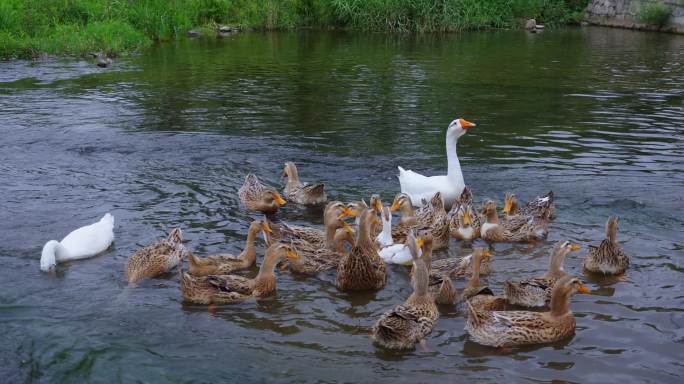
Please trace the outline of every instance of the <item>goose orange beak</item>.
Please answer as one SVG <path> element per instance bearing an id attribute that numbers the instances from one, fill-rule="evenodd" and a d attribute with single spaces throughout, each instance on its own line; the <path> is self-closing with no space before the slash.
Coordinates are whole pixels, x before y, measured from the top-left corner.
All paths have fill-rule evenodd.
<path id="1" fill-rule="evenodd" d="M 460 124 L 463 129 L 468 129 L 476 126 L 477 125 L 473 123 L 461 118 L 462 119 L 459 119 Z"/>

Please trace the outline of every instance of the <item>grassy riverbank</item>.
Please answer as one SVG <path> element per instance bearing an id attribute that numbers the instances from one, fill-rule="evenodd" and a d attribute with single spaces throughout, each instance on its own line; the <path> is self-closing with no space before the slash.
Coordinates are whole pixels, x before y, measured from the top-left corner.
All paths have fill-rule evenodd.
<path id="1" fill-rule="evenodd" d="M 190 29 L 198 27 L 210 32 L 219 24 L 233 24 L 244 28 L 285 29 L 311 27 L 400 32 L 432 32 L 492 28 L 519 27 L 523 19 L 533 17 L 543 23 L 559 25 L 577 21 L 580 12 L 589 0 L 259 0 L 1 0 L 0 5 L 0 58 L 35 57 L 41 54 L 78 55 L 91 51 L 103 51 L 114 54 L 138 50 L 157 41 L 166 41 L 182 37 Z"/>

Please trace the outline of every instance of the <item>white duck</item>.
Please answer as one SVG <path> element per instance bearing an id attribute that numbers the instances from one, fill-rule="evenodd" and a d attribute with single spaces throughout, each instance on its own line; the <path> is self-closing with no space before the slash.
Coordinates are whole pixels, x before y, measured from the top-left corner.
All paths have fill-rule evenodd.
<path id="1" fill-rule="evenodd" d="M 413 260 L 412 259 L 409 247 L 405 244 L 394 244 L 391 231 L 392 217 L 389 207 L 383 207 L 381 216 L 383 228 L 381 233 L 375 238 L 380 247 L 378 253 L 383 260 L 387 263 L 406 265 L 412 265 Z M 422 255 L 421 248 L 421 240 L 416 241 L 419 245 L 418 249 L 419 257 Z"/>
<path id="2" fill-rule="evenodd" d="M 406 170 L 399 166 L 399 180 L 402 193 L 408 194 L 414 206 L 422 206 L 422 200 L 429 201 L 434 194 L 439 191 L 442 195 L 446 209 L 449 210 L 454 201 L 459 197 L 465 186 L 464 180 L 457 154 L 456 149 L 457 142 L 460 137 L 465 134 L 467 129 L 477 125 L 464 119 L 459 118 L 454 120 L 449 124 L 446 135 L 446 148 L 448 164 L 448 168 L 447 175 L 433 176 L 425 176 L 410 170 Z"/>
<path id="3" fill-rule="evenodd" d="M 114 238 L 114 218 L 110 213 L 106 213 L 99 221 L 93 224 L 81 227 L 75 230 L 70 233 L 60 241 L 55 240 L 51 240 L 46 243 L 43 248 L 40 263 L 41 270 L 47 272 L 53 269 L 57 262 L 63 262 L 73 260 L 82 259 L 94 256 L 106 250 L 111 244 Z"/>

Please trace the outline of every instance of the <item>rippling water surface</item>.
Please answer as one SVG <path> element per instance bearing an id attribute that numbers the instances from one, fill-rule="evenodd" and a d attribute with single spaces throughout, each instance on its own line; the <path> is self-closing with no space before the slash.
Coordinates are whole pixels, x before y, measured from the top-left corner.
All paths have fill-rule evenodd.
<path id="1" fill-rule="evenodd" d="M 219 41 L 191 41 L 162 45 L 140 56 L 118 60 L 106 71 L 80 61 L 0 62 L 0 205 L 0 323 L 0 373 L 7 382 L 224 381 L 342 381 L 433 382 L 462 381 L 681 382 L 684 371 L 684 304 L 682 255 L 684 248 L 684 36 L 603 29 L 574 29 L 534 35 L 511 31 L 415 36 L 408 35 L 309 33 L 246 33 Z M 254 303 L 218 307 L 215 314 L 182 301 L 175 272 L 128 289 L 122 277 L 128 255 L 178 225 L 197 254 L 240 251 L 252 216 L 239 207 L 236 193 L 246 172 L 253 171 L 270 184 L 279 184 L 284 160 L 296 161 L 303 179 L 325 181 L 331 197 L 346 201 L 379 192 L 387 203 L 398 190 L 396 165 L 432 174 L 445 171 L 444 134 L 447 123 L 459 115 L 479 124 L 460 141 L 458 149 L 467 184 L 472 186 L 478 200 L 514 191 L 524 200 L 551 189 L 556 193 L 558 213 L 549 240 L 534 247 L 496 244 L 489 285 L 499 292 L 503 281 L 542 274 L 553 242 L 566 238 L 586 245 L 600 242 L 608 215 L 621 216 L 619 237 L 633 261 L 625 281 L 589 278 L 592 295 L 576 295 L 572 305 L 578 324 L 575 336 L 559 343 L 501 351 L 474 345 L 463 332 L 464 318 L 446 309 L 428 340 L 429 351 L 394 353 L 374 348 L 368 335 L 379 315 L 411 293 L 405 268 L 391 268 L 387 287 L 378 293 L 346 294 L 334 288 L 334 272 L 313 280 L 280 273 L 277 296 Z M 59 266 L 55 277 L 38 272 L 41 245 L 95 220 L 109 210 L 116 217 L 116 245 L 100 257 Z M 282 219 L 303 224 L 321 222 L 321 211 L 288 205 L 279 214 Z M 580 275 L 583 250 L 568 257 L 566 270 Z M 464 256 L 472 249 L 453 240 L 448 256 Z"/>

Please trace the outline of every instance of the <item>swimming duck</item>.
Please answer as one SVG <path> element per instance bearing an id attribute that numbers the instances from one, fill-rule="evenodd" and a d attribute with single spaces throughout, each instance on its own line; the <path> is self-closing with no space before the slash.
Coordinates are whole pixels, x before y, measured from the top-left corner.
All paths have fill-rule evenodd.
<path id="1" fill-rule="evenodd" d="M 469 255 L 459 258 L 448 258 L 432 261 L 432 269 L 433 273 L 440 274 L 460 278 L 472 274 L 472 269 L 474 252 Z M 491 265 L 490 261 L 492 255 L 490 251 L 484 250 L 485 255 L 480 262 L 480 275 L 483 276 L 490 274 L 491 270 Z"/>
<path id="2" fill-rule="evenodd" d="M 57 262 L 63 262 L 87 258 L 94 256 L 108 249 L 114 240 L 114 218 L 110 213 L 106 213 L 98 222 L 76 229 L 71 232 L 60 241 L 55 240 L 51 240 L 46 243 L 42 250 L 40 262 L 40 269 L 45 272 L 52 271 L 55 267 Z"/>
<path id="3" fill-rule="evenodd" d="M 629 265 L 629 259 L 622 247 L 617 240 L 617 228 L 619 219 L 615 216 L 611 216 L 607 221 L 605 227 L 605 238 L 598 247 L 590 246 L 584 264 L 584 269 L 590 272 L 606 274 L 623 274 Z"/>
<path id="4" fill-rule="evenodd" d="M 293 162 L 286 162 L 283 171 L 283 176 L 287 178 L 287 183 L 284 190 L 284 195 L 290 200 L 300 204 L 313 205 L 323 203 L 327 201 L 327 196 L 324 189 L 324 184 L 305 184 L 300 181 L 297 168 Z"/>
<path id="5" fill-rule="evenodd" d="M 553 191 L 549 191 L 547 194 L 538 197 L 530 201 L 524 206 L 519 208 L 516 195 L 511 193 L 506 193 L 505 196 L 503 211 L 506 214 L 505 219 L 514 218 L 515 216 L 532 217 L 539 219 L 550 220 L 555 218 L 555 212 L 554 195 Z"/>
<path id="6" fill-rule="evenodd" d="M 325 247 L 331 250 L 335 250 L 334 237 L 337 229 L 349 227 L 349 225 L 341 219 L 347 215 L 352 215 L 354 214 L 345 204 L 338 201 L 331 201 L 326 206 L 323 219 L 324 223 L 324 229 L 293 225 L 289 225 L 284 223 L 279 223 L 279 231 L 281 234 L 281 240 L 285 242 L 292 241 L 304 241 L 315 247 Z"/>
<path id="7" fill-rule="evenodd" d="M 309 243 L 298 241 L 291 243 L 299 256 L 298 260 L 291 260 L 285 267 L 298 274 L 311 275 L 337 268 L 340 259 L 345 253 L 345 243 L 354 246 L 353 230 L 349 225 L 344 228 L 337 230 L 333 241 L 335 245 L 335 250 L 313 246 Z"/>
<path id="8" fill-rule="evenodd" d="M 155 244 L 151 245 L 139 250 L 129 257 L 125 269 L 125 276 L 129 284 L 134 284 L 146 278 L 151 278 L 170 271 L 178 265 L 179 265 L 187 253 L 182 244 L 182 233 L 180 228 L 175 228 L 170 233 L 167 238 L 161 240 Z"/>
<path id="9" fill-rule="evenodd" d="M 487 242 L 532 242 L 544 239 L 548 234 L 548 221 L 544 220 L 531 220 L 520 227 L 509 226 L 505 221 L 500 223 L 497 213 L 496 204 L 491 199 L 484 203 L 483 212 L 486 218 L 486 222 L 480 226 L 480 237 Z"/>
<path id="10" fill-rule="evenodd" d="M 471 241 L 480 237 L 480 229 L 481 225 L 479 219 L 473 212 L 471 205 L 467 204 L 468 205 L 460 205 L 456 212 L 450 217 L 449 224 L 449 232 L 451 236 L 461 241 Z"/>
<path id="11" fill-rule="evenodd" d="M 412 256 L 414 275 L 412 281 L 414 292 L 404 303 L 383 314 L 373 328 L 372 335 L 375 342 L 380 346 L 391 349 L 409 349 L 414 348 L 415 344 L 422 341 L 433 329 L 439 317 L 439 313 L 433 297 L 428 290 L 428 276 L 427 265 L 418 255 L 418 247 L 413 233 L 408 235 L 407 242 Z"/>
<path id="12" fill-rule="evenodd" d="M 286 244 L 275 244 L 266 250 L 264 259 L 256 277 L 251 279 L 236 275 L 212 275 L 197 277 L 186 272 L 182 272 L 180 286 L 183 298 L 187 301 L 199 304 L 233 304 L 243 302 L 249 299 L 263 297 L 268 295 L 276 290 L 276 278 L 274 272 L 274 268 L 277 262 L 283 258 L 298 259 L 296 251 Z"/>
<path id="13" fill-rule="evenodd" d="M 449 275 L 433 269 L 434 263 L 432 259 L 433 238 L 430 233 L 422 232 L 417 242 L 419 246 L 419 254 L 422 254 L 422 258 L 427 266 L 429 275 L 428 290 L 433 297 L 436 303 L 442 305 L 452 305 L 457 301 L 458 294 Z M 413 276 L 413 269 L 411 275 Z"/>
<path id="14" fill-rule="evenodd" d="M 226 254 L 213 255 L 202 258 L 194 256 L 192 252 L 188 252 L 188 269 L 189 273 L 195 276 L 203 276 L 217 274 L 228 274 L 234 271 L 248 268 L 255 264 L 256 260 L 255 238 L 260 231 L 264 233 L 264 238 L 266 238 L 268 233 L 273 233 L 266 220 L 254 220 L 249 227 L 244 250 L 237 256 Z"/>
<path id="15" fill-rule="evenodd" d="M 566 256 L 569 252 L 579 250 L 580 246 L 567 241 L 557 243 L 552 252 L 548 270 L 543 276 L 524 280 L 516 283 L 508 281 L 504 282 L 504 289 L 505 295 L 510 303 L 523 306 L 532 307 L 544 306 L 551 298 L 551 290 L 557 280 L 566 275 L 563 265 Z"/>
<path id="16" fill-rule="evenodd" d="M 278 210 L 280 206 L 284 205 L 286 202 L 274 188 L 268 187 L 261 183 L 255 175 L 250 173 L 245 177 L 245 181 L 238 191 L 238 195 L 241 201 L 248 210 L 258 211 L 268 215 L 274 214 Z"/>
<path id="17" fill-rule="evenodd" d="M 575 292 L 588 293 L 589 289 L 582 285 L 578 279 L 568 275 L 558 280 L 552 290 L 550 311 L 546 312 L 516 311 L 490 311 L 480 310 L 468 304 L 469 315 L 465 327 L 472 340 L 483 345 L 497 347 L 506 347 L 529 344 L 547 343 L 563 339 L 573 334 L 576 324 L 575 318 L 570 309 L 570 299 Z"/>
<path id="18" fill-rule="evenodd" d="M 475 308 L 481 310 L 504 310 L 506 306 L 507 301 L 504 296 L 495 296 L 490 287 L 480 285 L 480 269 L 483 261 L 488 260 L 492 254 L 479 247 L 474 249 L 472 257 L 472 271 L 470 280 L 459 296 L 458 301 L 462 306 L 467 300 Z"/>
<path id="19" fill-rule="evenodd" d="M 459 118 L 452 121 L 447 128 L 446 137 L 446 147 L 448 166 L 447 175 L 435 176 L 428 177 L 404 168 L 398 166 L 399 174 L 399 181 L 402 193 L 406 193 L 410 198 L 411 202 L 414 206 L 421 206 L 424 198 L 428 202 L 436 192 L 441 192 L 444 200 L 444 205 L 449 208 L 462 192 L 465 186 L 462 172 L 456 151 L 456 145 L 459 138 L 465 134 L 467 130 L 475 126 L 475 124 L 464 119 Z"/>
<path id="20" fill-rule="evenodd" d="M 337 287 L 341 290 L 349 291 L 370 290 L 376 290 L 384 287 L 386 280 L 386 267 L 383 261 L 378 254 L 377 249 L 371 236 L 372 225 L 377 225 L 380 223 L 373 210 L 367 209 L 360 214 L 361 220 L 358 231 L 357 240 L 354 246 L 347 255 L 343 255 L 339 262 L 337 270 L 336 283 Z"/>
<path id="21" fill-rule="evenodd" d="M 395 242 L 400 243 L 405 241 L 407 232 L 411 229 L 428 230 L 434 238 L 433 250 L 443 249 L 448 247 L 449 235 L 449 223 L 446 211 L 444 209 L 443 201 L 440 192 L 437 192 L 425 205 L 415 212 L 415 221 L 405 221 L 401 222 L 392 229 L 392 236 Z M 390 210 L 395 207 L 402 207 L 409 199 L 403 195 L 398 195 Z"/>

